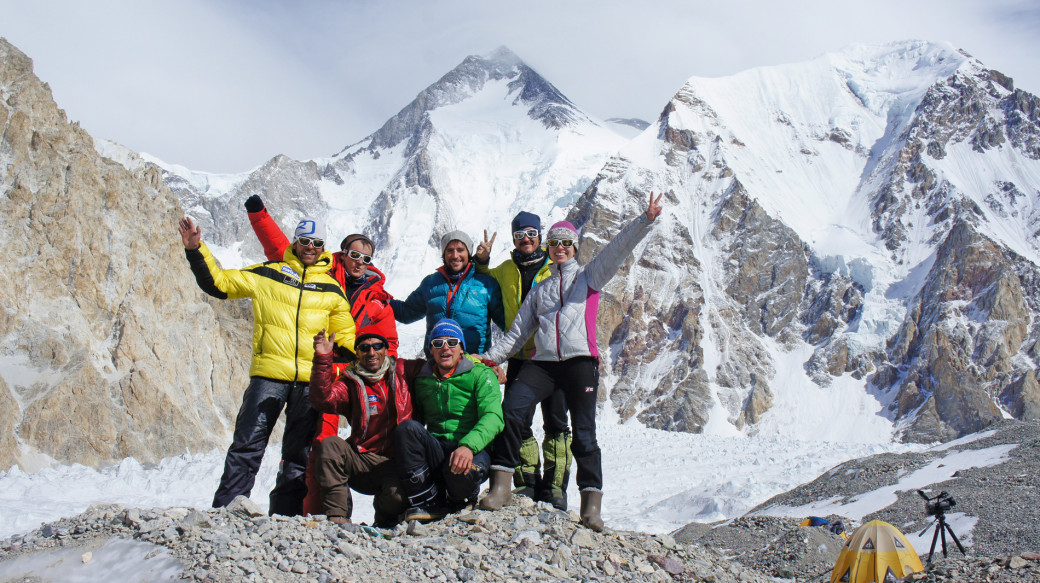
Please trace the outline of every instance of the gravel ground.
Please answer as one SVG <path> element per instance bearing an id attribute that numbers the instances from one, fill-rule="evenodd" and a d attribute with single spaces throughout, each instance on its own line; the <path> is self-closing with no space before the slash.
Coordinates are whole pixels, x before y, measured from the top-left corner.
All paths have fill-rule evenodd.
<path id="1" fill-rule="evenodd" d="M 64 571 L 48 580 L 100 580 L 98 576 L 85 578 L 83 573 L 107 556 L 106 544 L 146 544 L 122 555 L 138 570 L 149 561 L 162 562 L 147 570 L 155 576 L 118 576 L 115 564 L 100 572 L 110 581 L 137 580 L 175 580 L 207 582 L 282 581 L 387 583 L 405 581 L 477 582 L 588 581 L 768 583 L 770 578 L 704 547 L 679 544 L 673 537 L 607 529 L 600 534 L 580 526 L 575 515 L 521 497 L 498 512 L 466 511 L 429 524 L 410 523 L 388 531 L 354 524 L 340 526 L 317 517 L 267 517 L 248 498 L 240 497 L 227 508 L 206 511 L 182 509 L 129 509 L 114 505 L 97 506 L 80 515 L 44 525 L 39 529 L 0 542 L 0 581 L 47 581 L 29 573 L 25 565 L 48 566 L 65 557 Z"/>

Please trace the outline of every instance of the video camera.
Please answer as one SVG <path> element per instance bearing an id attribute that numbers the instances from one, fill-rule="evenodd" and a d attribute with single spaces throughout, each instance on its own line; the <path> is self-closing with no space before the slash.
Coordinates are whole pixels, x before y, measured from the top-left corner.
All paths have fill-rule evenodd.
<path id="1" fill-rule="evenodd" d="M 954 499 L 947 491 L 942 491 L 934 497 L 929 498 L 920 488 L 917 492 L 925 501 L 925 506 L 926 514 L 930 516 L 940 516 L 957 504 Z"/>

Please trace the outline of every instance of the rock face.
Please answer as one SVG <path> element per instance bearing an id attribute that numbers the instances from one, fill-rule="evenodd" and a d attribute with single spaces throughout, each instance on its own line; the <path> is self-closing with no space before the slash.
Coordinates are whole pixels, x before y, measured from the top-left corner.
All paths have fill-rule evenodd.
<path id="1" fill-rule="evenodd" d="M 16 464 L 32 469 L 41 461 L 40 454 L 65 462 L 97 464 L 132 456 L 144 460 L 225 445 L 248 368 L 248 324 L 240 307 L 215 305 L 202 299 L 189 272 L 175 228 L 182 209 L 153 166 L 133 173 L 96 153 L 93 140 L 55 105 L 48 87 L 33 75 L 31 59 L 0 38 L 0 237 L 11 252 L 8 275 L 2 279 L 0 334 L 6 339 L 0 352 L 0 469 Z"/>

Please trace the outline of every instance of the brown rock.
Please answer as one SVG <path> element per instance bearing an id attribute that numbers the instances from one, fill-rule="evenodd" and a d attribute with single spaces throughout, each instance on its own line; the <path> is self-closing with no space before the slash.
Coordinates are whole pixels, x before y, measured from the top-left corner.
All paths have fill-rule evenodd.
<path id="1" fill-rule="evenodd" d="M 22 361 L 27 375 L 8 377 L 0 389 L 0 401 L 16 400 L 21 406 L 0 407 L 0 444 L 11 444 L 16 434 L 22 447 L 0 447 L 2 468 L 27 461 L 38 451 L 61 461 L 92 465 L 133 456 L 145 462 L 190 450 L 201 451 L 225 445 L 239 397 L 247 382 L 249 323 L 239 307 L 210 304 L 196 288 L 175 229 L 183 210 L 151 167 L 132 172 L 96 153 L 92 138 L 58 110 L 47 86 L 33 75 L 31 60 L 0 38 L 0 80 L 6 99 L 0 102 L 0 147 L 8 161 L 0 180 L 0 215 L 5 223 L 0 235 L 9 248 L 34 251 L 12 253 L 9 276 L 0 281 L 0 334 L 11 340 L 4 353 Z"/>

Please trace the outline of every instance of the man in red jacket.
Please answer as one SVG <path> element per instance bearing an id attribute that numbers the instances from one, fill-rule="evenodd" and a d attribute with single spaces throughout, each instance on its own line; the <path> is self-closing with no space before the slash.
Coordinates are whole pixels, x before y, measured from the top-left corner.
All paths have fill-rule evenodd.
<path id="1" fill-rule="evenodd" d="M 392 459 L 393 452 L 390 436 L 399 424 L 412 418 L 412 404 L 409 382 L 419 371 L 424 362 L 400 360 L 388 355 L 389 342 L 376 328 L 359 328 L 355 345 L 358 360 L 337 376 L 333 364 L 334 333 L 327 338 L 323 330 L 314 339 L 315 352 L 310 385 L 310 402 L 315 409 L 325 414 L 342 415 L 349 421 L 351 432 L 346 440 L 334 435 L 326 437 L 316 447 L 316 477 L 321 489 L 324 513 L 331 521 L 341 524 L 349 522 L 352 512 L 351 489 L 374 496 L 375 524 L 381 527 L 393 527 L 408 505 L 398 489 L 398 471 Z"/>
<path id="2" fill-rule="evenodd" d="M 398 335 L 393 311 L 389 305 L 390 296 L 384 289 L 386 278 L 384 274 L 373 266 L 374 243 L 363 234 L 350 234 L 341 242 L 340 251 L 333 254 L 335 264 L 328 274 L 340 283 L 351 306 L 351 312 L 358 328 L 375 328 L 389 343 L 389 356 L 397 357 Z M 281 260 L 283 253 L 289 242 L 276 223 L 267 211 L 261 198 L 257 195 L 252 195 L 245 202 L 251 225 L 264 250 L 265 256 L 270 260 Z"/>
<path id="3" fill-rule="evenodd" d="M 334 265 L 328 272 L 342 287 L 351 306 L 351 314 L 358 328 L 371 328 L 388 342 L 387 355 L 396 358 L 398 354 L 398 336 L 395 317 L 389 303 L 390 297 L 384 288 L 386 276 L 371 264 L 375 246 L 367 236 L 352 233 L 341 242 L 340 251 L 333 254 Z M 245 202 L 251 225 L 269 260 L 280 260 L 289 242 L 267 210 L 259 195 L 252 195 Z M 307 469 L 308 495 L 304 502 L 304 514 L 322 513 L 322 504 L 317 493 L 318 489 L 313 470 Z M 323 415 L 312 449 L 311 466 L 314 461 L 314 453 L 317 443 L 331 435 L 336 435 L 338 428 L 338 415 Z M 335 365 L 337 373 L 347 366 L 345 361 L 337 361 Z"/>

